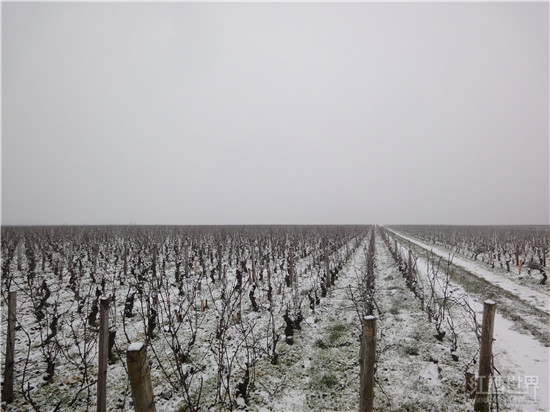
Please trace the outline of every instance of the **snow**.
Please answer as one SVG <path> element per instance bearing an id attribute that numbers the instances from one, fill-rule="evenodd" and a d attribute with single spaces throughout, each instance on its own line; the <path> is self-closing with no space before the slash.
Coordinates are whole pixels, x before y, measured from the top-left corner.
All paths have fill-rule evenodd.
<path id="1" fill-rule="evenodd" d="M 495 315 L 493 352 L 496 367 L 503 372 L 506 368 L 506 374 L 501 375 L 502 381 L 519 380 L 525 381 L 525 377 L 538 377 L 538 387 L 536 393 L 532 391 L 527 394 L 516 393 L 511 403 L 512 410 L 531 411 L 550 411 L 550 381 L 549 377 L 550 369 L 550 348 L 546 347 L 531 335 L 519 332 L 515 324 L 501 315 L 497 310 Z M 465 264 L 463 260 L 454 256 L 452 262 L 470 271 L 482 269 L 475 273 L 479 277 L 493 282 L 498 275 L 485 270 L 475 263 Z M 426 249 L 431 249 L 436 254 L 443 257 L 448 257 L 448 253 L 399 233 L 404 238 Z M 476 311 L 479 321 L 483 318 L 483 303 L 469 298 L 471 307 Z M 427 263 L 424 258 L 418 257 L 417 266 L 420 276 L 426 277 Z M 460 294 L 465 294 L 464 290 L 457 284 L 451 281 L 453 288 Z M 500 281 L 500 287 L 506 286 L 510 287 L 512 282 Z M 517 294 L 520 299 L 527 300 L 523 293 L 528 291 L 522 291 Z M 495 304 L 493 300 L 487 299 L 484 303 Z M 529 290 L 530 295 L 535 291 Z"/>
<path id="2" fill-rule="evenodd" d="M 439 378 L 438 377 L 438 372 L 437 365 L 433 363 L 427 363 L 420 373 L 420 377 L 421 375 L 426 381 L 428 385 L 433 386 L 437 386 Z"/>
<path id="3" fill-rule="evenodd" d="M 506 319 L 497 312 L 495 315 L 493 352 L 496 356 L 501 358 L 499 363 L 508 365 L 512 375 L 506 378 L 518 377 L 523 380 L 527 377 L 532 376 L 538 377 L 538 388 L 536 395 L 532 392 L 526 395 L 519 395 L 515 401 L 516 405 L 524 411 L 550 411 L 550 388 L 549 369 L 550 365 L 549 360 L 550 348 L 544 347 L 535 339 L 528 335 L 518 333 L 514 328 L 514 323 Z M 478 314 L 483 311 L 478 309 Z"/>
<path id="4" fill-rule="evenodd" d="M 454 255 L 451 261 L 456 265 L 465 269 L 471 273 L 496 285 L 512 293 L 530 305 L 550 314 L 550 295 L 544 291 L 536 290 L 518 283 L 519 279 L 515 278 L 517 281 L 491 270 L 483 267 L 477 262 L 464 258 L 460 256 Z M 422 241 L 418 240 L 398 231 L 390 230 L 407 240 L 425 249 L 430 250 L 438 256 L 445 258 L 449 258 L 449 251 L 434 245 L 428 244 Z"/>
<path id="5" fill-rule="evenodd" d="M 293 346 L 286 345 L 283 336 L 276 349 L 280 353 L 279 366 L 263 360 L 256 365 L 256 382 L 247 399 L 234 399 L 239 408 L 263 411 L 358 410 L 358 363 L 360 328 L 360 317 L 350 296 L 350 288 L 357 287 L 365 260 L 363 247 L 369 243 L 364 241 L 338 275 L 338 280 L 312 312 L 307 305 L 307 293 L 311 286 L 311 273 L 305 273 L 312 256 L 295 260 L 296 271 L 300 273 L 296 294 L 304 297 L 302 330 L 295 332 Z M 479 346 L 475 334 L 465 329 L 459 338 L 459 362 L 451 358 L 448 336 L 440 343 L 433 336 L 435 329 L 421 310 L 418 301 L 407 288 L 383 242 L 377 237 L 376 248 L 376 299 L 381 312 L 363 319 L 378 319 L 378 373 L 380 380 L 375 395 L 378 410 L 441 410 L 458 412 L 472 409 L 474 403 L 462 392 L 465 366 Z M 538 387 L 535 401 L 532 393 L 514 395 L 502 410 L 533 412 L 550 410 L 548 366 L 549 350 L 529 334 L 522 333 L 514 322 L 503 318 L 498 309 L 495 316 L 494 343 L 495 365 L 504 376 L 538 377 Z M 209 351 L 209 336 L 215 332 L 216 316 L 223 308 L 219 299 L 213 299 L 206 281 L 202 286 L 210 308 L 203 314 L 197 313 L 201 318 L 200 331 L 192 356 Z M 131 396 L 127 387 L 127 376 L 121 362 L 109 366 L 108 383 L 114 396 L 109 399 L 108 409 L 131 410 Z M 163 380 L 156 358 L 150 353 L 149 358 L 153 361 L 151 371 L 158 410 L 177 410 L 183 404 L 182 400 Z M 264 307 L 259 313 L 249 311 L 248 300 L 243 299 L 243 318 L 248 322 L 258 322 L 255 330 L 262 334 L 269 324 Z M 132 343 L 127 351 L 140 351 L 143 347 L 143 329 L 138 317 L 126 325 Z M 60 365 L 56 371 L 59 377 L 57 382 L 66 382 L 78 377 L 71 368 Z M 33 393 L 43 403 L 47 387 L 41 384 L 41 375 L 30 381 L 37 386 Z M 217 366 L 205 359 L 204 382 L 212 381 Z M 483 310 L 483 299 L 470 300 L 480 322 Z M 278 332 L 284 336 L 280 310 L 282 303 L 277 303 L 276 320 Z M 345 327 L 333 343 L 328 342 L 335 325 Z M 332 377 L 336 383 L 333 387 L 320 385 L 321 378 Z M 238 331 L 231 325 L 228 334 L 236 346 Z M 261 282 L 256 292 L 261 305 L 265 303 Z M 205 384 L 205 399 L 212 399 L 212 385 Z M 534 298 L 526 301 L 536 305 L 539 298 L 532 289 L 525 287 Z M 418 266 L 421 276 L 425 276 L 426 262 L 419 259 Z M 24 307 L 25 324 L 33 321 L 28 308 Z M 465 293 L 458 284 L 453 284 L 456 294 Z M 67 299 L 63 301 L 69 311 L 75 305 Z M 40 358 L 40 351 L 32 350 L 32 360 Z M 385 396 L 380 389 L 391 397 L 391 408 L 386 403 Z M 166 352 L 167 346 L 154 347 L 160 353 Z M 242 375 L 237 367 L 233 372 L 237 380 Z M 228 270 L 228 282 L 233 282 L 233 271 Z M 482 272 L 474 273 L 481 278 L 491 279 Z M 274 292 L 277 302 L 284 298 Z M 86 406 L 78 405 L 73 410 L 81 410 Z M 166 270 L 173 274 L 173 266 L 168 266 Z M 522 286 L 510 280 L 514 288 Z M 498 281 L 500 274 L 492 272 Z M 246 279 L 243 288 L 248 293 Z M 117 298 L 121 301 L 122 287 Z M 158 329 L 167 327 L 165 322 Z M 448 257 L 446 250 L 441 256 Z M 23 339 L 19 332 L 17 339 Z"/>
<path id="6" fill-rule="evenodd" d="M 136 351 L 140 351 L 142 348 L 144 344 L 140 342 L 136 342 L 131 344 L 130 344 L 128 348 L 128 352 Z"/>
<path id="7" fill-rule="evenodd" d="M 376 410 L 398 410 L 453 411 L 473 410 L 473 401 L 463 392 L 464 382 L 464 370 L 472 356 L 476 353 L 478 345 L 475 335 L 467 330 L 462 330 L 459 339 L 458 353 L 461 361 L 454 361 L 451 356 L 449 342 L 446 338 L 440 343 L 434 338 L 435 328 L 421 309 L 419 301 L 406 286 L 406 282 L 397 268 L 395 262 L 382 241 L 378 241 L 376 263 L 378 273 L 375 282 L 378 296 L 374 296 L 381 309 L 379 330 L 380 334 L 378 368 L 383 377 L 380 383 L 382 389 L 391 395 L 390 403 Z"/>

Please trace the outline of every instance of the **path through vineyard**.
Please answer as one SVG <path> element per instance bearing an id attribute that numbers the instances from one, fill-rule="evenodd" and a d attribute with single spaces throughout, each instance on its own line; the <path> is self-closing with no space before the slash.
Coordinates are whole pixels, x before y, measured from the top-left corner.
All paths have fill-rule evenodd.
<path id="1" fill-rule="evenodd" d="M 94 380 L 97 356 L 97 319 L 93 316 L 94 298 L 110 294 L 115 298 L 111 313 L 117 340 L 107 374 L 108 410 L 133 410 L 125 366 L 125 349 L 128 343 L 149 340 L 148 353 L 157 410 L 181 410 L 186 402 L 174 377 L 174 359 L 181 363 L 183 372 L 196 374 L 189 403 L 200 393 L 200 410 L 321 411 L 350 411 L 359 409 L 359 353 L 361 330 L 362 305 L 368 303 L 377 317 L 377 343 L 374 410 L 470 411 L 474 405 L 465 388 L 465 372 L 476 374 L 479 344 L 477 334 L 484 299 L 497 301 L 494 360 L 497 377 L 538 376 L 538 402 L 532 402 L 529 396 L 516 396 L 499 386 L 499 411 L 548 411 L 548 341 L 548 312 L 536 308 L 537 299 L 522 299 L 505 289 L 505 283 L 495 284 L 453 264 L 448 290 L 453 302 L 444 310 L 443 323 L 436 326 L 442 291 L 428 288 L 426 284 L 437 258 L 421 245 L 394 234 L 384 228 L 368 226 L 329 231 L 309 228 L 299 232 L 290 229 L 252 234 L 234 229 L 223 242 L 216 232 L 176 232 L 171 238 L 161 229 L 147 229 L 141 238 L 138 232 L 124 239 L 121 232 L 74 243 L 76 259 L 60 233 L 51 233 L 52 252 L 46 253 L 43 241 L 25 237 L 21 269 L 16 258 L 17 243 L 12 240 L 3 273 L 12 275 L 21 297 L 17 314 L 23 328 L 17 332 L 17 380 L 27 379 L 26 393 L 18 389 L 16 402 L 6 409 L 20 410 L 30 404 L 20 395 L 33 396 L 41 409 L 60 401 L 62 411 L 73 397 L 72 410 L 95 408 Z M 375 231 L 374 286 L 367 295 L 359 297 L 372 283 L 367 267 L 367 255 L 371 231 Z M 55 375 L 44 380 L 44 352 L 58 348 Z M 182 358 L 180 346 L 171 347 L 170 334 L 175 326 L 183 328 L 178 336 L 182 343 L 192 342 Z M 252 361 L 250 384 L 243 397 L 236 394 L 248 361 Z M 217 400 L 217 372 L 230 378 L 224 390 L 232 399 Z M 303 319 L 290 344 L 285 339 L 289 319 Z M 327 262 L 337 278 L 323 298 Z M 81 370 L 89 370 L 90 383 L 77 393 Z M 405 268 L 410 251 L 417 263 L 411 275 Z M 450 271 L 443 264 L 436 280 L 440 283 Z M 222 264 L 227 266 L 221 277 L 216 270 Z M 151 315 L 154 304 L 160 310 L 159 316 Z M 189 335 L 192 326 L 197 330 L 196 340 Z M 414 276 L 414 284 L 406 285 L 408 275 Z M 77 357 L 81 346 L 86 358 Z M 259 246 L 249 254 L 251 243 Z M 70 330 L 89 335 L 69 334 Z M 60 359 L 71 361 L 69 368 Z"/>
<path id="2" fill-rule="evenodd" d="M 454 361 L 447 347 L 436 342 L 433 325 L 429 323 L 418 302 L 406 286 L 405 281 L 381 238 L 376 235 L 376 300 L 379 311 L 377 353 L 378 351 L 375 410 L 410 410 L 415 407 L 425 411 L 462 411 L 472 407 L 472 402 L 465 393 L 462 364 Z M 288 367 L 286 380 L 280 394 L 266 410 L 289 411 L 340 410 L 358 410 L 359 369 L 359 342 L 360 330 L 358 316 L 349 291 L 357 285 L 365 260 L 366 239 L 342 272 L 330 295 L 313 314 L 309 315 L 294 345 L 285 356 Z"/>
<path id="3" fill-rule="evenodd" d="M 459 265 L 453 265 L 455 276 L 454 286 L 467 292 L 480 319 L 483 311 L 482 300 L 490 298 L 498 302 L 497 312 L 495 318 L 494 344 L 495 362 L 497 369 L 501 370 L 501 380 L 523 380 L 527 377 L 532 376 L 538 379 L 536 394 L 531 390 L 527 396 L 520 394 L 510 400 L 510 407 L 515 410 L 544 411 L 550 410 L 549 335 L 547 297 L 544 293 L 535 291 L 525 292 L 518 285 L 504 281 L 487 283 L 484 279 L 484 270 L 479 269 L 476 264 L 471 263 L 462 258 L 458 258 Z M 446 252 L 409 237 L 404 237 L 408 246 L 412 247 L 419 256 L 417 264 L 419 268 L 425 270 L 428 251 L 433 249 L 440 256 L 444 256 Z"/>
<path id="4" fill-rule="evenodd" d="M 328 297 L 322 299 L 321 304 L 315 308 L 314 313 L 309 310 L 301 330 L 295 335 L 296 344 L 284 348 L 289 351 L 281 357 L 285 365 L 282 379 L 286 379 L 281 398 L 270 405 L 270 409 L 280 411 L 337 410 L 356 410 L 358 405 L 359 369 L 358 355 L 360 327 L 353 303 L 349 297 L 349 287 L 356 283 L 355 274 L 364 259 L 364 242 L 340 273 L 335 285 L 330 288 Z"/>

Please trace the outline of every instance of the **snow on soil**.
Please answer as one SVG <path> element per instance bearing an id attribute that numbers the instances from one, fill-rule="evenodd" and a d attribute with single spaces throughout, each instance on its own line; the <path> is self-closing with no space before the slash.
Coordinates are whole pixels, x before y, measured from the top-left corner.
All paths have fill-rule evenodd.
<path id="1" fill-rule="evenodd" d="M 345 411 L 358 409 L 359 374 L 359 332 L 358 321 L 354 306 L 348 296 L 348 286 L 353 284 L 353 266 L 363 252 L 361 245 L 348 264 L 343 267 L 335 284 L 329 290 L 327 297 L 321 299 L 321 303 L 312 312 L 308 307 L 305 313 L 301 331 L 296 332 L 294 345 L 287 345 L 283 340 L 280 346 L 281 356 L 279 365 L 264 364 L 257 373 L 272 382 L 272 388 L 277 389 L 276 394 L 268 390 L 267 385 L 259 380 L 256 391 L 263 399 L 265 405 L 260 405 L 264 411 Z"/>
<path id="2" fill-rule="evenodd" d="M 550 364 L 549 359 L 550 349 L 544 346 L 531 336 L 520 333 L 514 328 L 514 324 L 500 315 L 497 310 L 495 317 L 494 344 L 494 354 L 502 354 L 498 364 L 506 364 L 510 370 L 509 380 L 518 382 L 520 389 L 516 398 L 514 402 L 518 410 L 526 411 L 550 411 L 550 405 Z M 536 387 L 526 387 L 525 377 L 537 377 Z M 483 310 L 481 304 L 476 309 L 480 317 Z M 519 392 L 527 392 L 523 394 Z"/>
<path id="3" fill-rule="evenodd" d="M 463 366 L 477 350 L 477 341 L 473 333 L 463 344 L 460 351 L 463 361 L 459 362 L 453 360 L 448 340 L 441 343 L 434 338 L 435 329 L 421 310 L 419 303 L 411 292 L 405 287 L 405 282 L 382 241 L 377 239 L 375 281 L 377 306 L 380 310 L 377 323 L 377 354 L 375 394 L 375 410 L 411 411 L 463 411 L 473 408 L 473 402 L 465 392 Z M 314 313 L 309 314 L 301 331 L 295 337 L 295 344 L 280 349 L 285 352 L 282 366 L 265 365 L 259 373 L 269 375 L 273 380 L 286 380 L 278 393 L 265 405 L 254 403 L 263 411 L 349 411 L 358 409 L 360 325 L 359 318 L 350 294 L 357 286 L 365 266 L 365 253 L 361 246 L 351 260 L 343 269 L 335 285 Z M 259 389 L 264 400 L 267 394 Z"/>
<path id="4" fill-rule="evenodd" d="M 376 390 L 379 401 L 384 401 L 377 410 L 422 411 L 457 411 L 472 410 L 473 403 L 465 389 L 464 371 L 477 349 L 477 341 L 474 334 L 468 330 L 468 325 L 461 325 L 464 329 L 456 352 L 459 356 L 459 360 L 455 361 L 450 350 L 450 341 L 445 339 L 440 343 L 434 336 L 436 332 L 433 324 L 428 321 L 427 316 L 421 309 L 420 302 L 406 286 L 406 283 L 384 243 L 379 239 L 376 244 L 377 258 L 376 299 L 381 312 L 380 317 L 380 330 L 378 378 L 381 390 Z M 388 400 L 381 393 L 388 393 Z"/>
<path id="5" fill-rule="evenodd" d="M 278 405 L 280 397 L 291 395 L 281 410 L 301 410 L 307 397 L 318 396 L 324 400 L 328 395 L 326 388 L 332 389 L 334 381 L 321 375 L 309 382 L 309 373 L 313 367 L 323 368 L 319 358 L 307 357 L 309 345 L 304 350 L 304 343 L 313 344 L 320 332 L 316 323 L 323 314 L 312 314 L 307 305 L 307 294 L 311 287 L 313 273 L 305 273 L 314 256 L 297 260 L 295 268 L 301 282 L 295 293 L 302 301 L 302 312 L 307 321 L 302 322 L 302 331 L 296 331 L 295 345 L 286 345 L 284 338 L 283 308 L 293 296 L 294 292 L 281 293 L 276 290 L 286 290 L 281 276 L 273 276 L 276 328 L 281 338 L 276 350 L 280 354 L 279 365 L 272 365 L 265 357 L 258 362 L 255 369 L 255 384 L 249 388 L 248 405 L 242 406 L 242 400 L 234 399 L 238 407 L 253 410 Z M 23 288 L 18 298 L 18 317 L 29 332 L 28 341 L 22 331 L 16 333 L 16 392 L 29 347 L 29 367 L 26 371 L 29 392 L 41 410 L 53 410 L 57 402 L 61 402 L 61 410 L 83 411 L 95 408 L 95 382 L 84 388 L 83 395 L 69 407 L 67 405 L 82 383 L 82 369 L 78 353 L 87 354 L 89 376 L 97 376 L 97 325 L 87 328 L 88 339 L 80 339 L 78 349 L 71 338 L 72 322 L 78 319 L 75 300 L 69 291 L 52 282 L 48 285 L 59 303 L 58 312 L 67 313 L 66 319 L 59 329 L 60 339 L 71 363 L 56 364 L 55 375 L 51 383 L 43 379 L 45 368 L 40 347 L 40 334 L 44 331 L 35 324 L 32 305 Z M 198 335 L 189 356 L 201 367 L 200 381 L 196 377 L 190 391 L 198 393 L 199 382 L 202 386 L 201 409 L 206 410 L 221 410 L 220 405 L 213 405 L 217 366 L 211 354 L 211 336 L 216 334 L 216 305 L 221 302 L 218 290 L 205 281 L 195 306 L 200 307 L 200 299 L 208 299 L 209 307 L 203 313 L 195 307 L 189 319 L 197 321 Z M 153 344 L 147 347 L 147 354 L 151 367 L 151 377 L 157 411 L 180 411 L 185 403 L 180 392 L 176 391 L 167 381 L 164 370 L 171 371 L 172 366 L 167 320 L 159 316 L 158 335 Z M 127 345 L 115 346 L 115 360 L 108 365 L 107 384 L 107 410 L 133 411 L 132 399 L 125 367 Z M 112 319 L 118 321 L 118 336 L 123 342 L 126 334 L 131 342 L 130 349 L 138 349 L 144 340 L 144 321 L 138 316 L 126 320 L 125 329 L 120 326 L 120 310 Z M 254 329 L 263 342 L 268 324 L 269 312 L 264 306 L 260 312 L 253 312 L 248 299 L 242 299 L 243 324 L 256 325 Z M 343 391 L 333 391 L 340 394 L 339 405 L 332 396 L 325 400 L 333 405 L 333 409 L 348 410 L 348 406 L 357 403 L 358 383 Z M 349 373 L 337 359 L 338 345 L 350 345 L 353 334 L 342 333 L 341 341 L 327 352 L 326 358 L 335 370 Z M 240 346 L 238 324 L 232 320 L 227 333 L 230 354 L 235 353 Z M 239 353 L 231 375 L 231 392 L 233 396 L 236 383 L 242 376 L 245 359 Z M 29 404 L 17 393 L 15 402 L 7 407 L 8 411 L 28 410 Z M 104 268 L 106 277 L 117 278 L 119 271 L 112 265 Z M 92 298 L 94 289 L 84 277 L 82 289 Z M 126 289 L 121 287 L 116 290 L 118 302 L 124 302 Z M 229 268 L 227 277 L 232 286 L 235 281 L 235 268 Z M 336 253 L 341 255 L 356 242 L 353 238 Z M 181 338 L 183 343 L 189 334 L 186 323 L 182 323 Z M 265 305 L 265 289 L 257 288 L 257 295 Z M 5 341 L 5 316 L 2 317 L 1 340 Z M 172 263 L 167 266 L 168 279 L 172 278 L 174 267 Z M 242 284 L 247 296 L 252 286 L 245 280 Z M 191 277 L 184 286 L 190 288 L 196 288 Z M 306 386 L 296 386 L 297 379 L 305 379 Z M 176 303 L 179 296 L 175 293 L 167 298 Z M 144 283 L 145 296 L 150 294 L 150 285 Z M 43 275 L 52 280 L 54 274 L 49 271 Z M 328 315 L 333 309 L 327 308 L 323 313 Z M 351 361 L 356 362 L 358 348 Z"/>
<path id="6" fill-rule="evenodd" d="M 518 276 L 503 276 L 503 273 L 498 273 L 495 271 L 484 267 L 478 262 L 456 255 L 454 255 L 452 260 L 454 264 L 462 267 L 473 274 L 490 282 L 516 295 L 523 300 L 531 305 L 540 309 L 549 314 L 550 314 L 550 293 L 540 290 L 535 290 L 528 286 L 520 284 L 520 280 Z M 426 243 L 399 232 L 393 231 L 407 240 L 431 251 L 438 256 L 445 258 L 449 258 L 449 251 L 437 246 Z"/>
<path id="7" fill-rule="evenodd" d="M 256 364 L 254 386 L 250 388 L 247 404 L 237 399 L 238 408 L 252 411 L 349 411 L 358 409 L 360 321 L 349 291 L 358 286 L 365 267 L 365 247 L 368 242 L 364 241 L 341 271 L 335 284 L 312 312 L 307 303 L 307 283 L 299 291 L 304 296 L 302 329 L 295 332 L 293 345 L 287 345 L 282 337 L 277 349 L 280 355 L 278 365 L 272 365 L 267 358 Z M 378 332 L 375 397 L 375 410 L 410 411 L 463 411 L 472 409 L 473 401 L 465 391 L 464 371 L 476 367 L 468 364 L 477 352 L 478 342 L 467 322 L 457 319 L 457 326 L 460 330 L 456 361 L 452 355 L 448 336 L 440 342 L 434 337 L 435 328 L 420 307 L 420 303 L 408 289 L 384 243 L 377 237 L 375 278 Z M 539 376 L 538 403 L 529 404 L 527 399 L 502 394 L 501 410 L 548 411 L 548 403 L 542 399 L 548 396 L 548 350 L 530 337 L 514 331 L 510 322 L 500 316 L 497 309 L 495 332 L 496 364 L 503 375 L 526 374 Z M 43 368 L 30 371 L 33 375 L 31 382 L 36 388 L 32 391 L 38 399 L 52 405 L 57 400 L 51 398 L 78 384 L 74 365 L 58 365 L 54 381 L 48 385 L 42 381 Z M 127 376 L 121 361 L 108 366 L 108 410 L 132 410 Z M 151 371 L 158 411 L 180 410 L 184 400 L 166 383 L 155 357 L 148 351 L 152 366 Z M 209 298 L 210 307 L 205 314 L 197 313 L 201 318 L 200 332 L 191 356 L 200 359 L 199 354 L 208 350 L 208 337 L 215 329 L 215 322 L 207 318 L 215 306 Z M 217 365 L 205 365 L 203 399 L 210 399 Z M 132 342 L 143 340 L 143 327 L 137 322 L 126 326 Z M 267 323 L 257 313 L 245 311 L 247 322 L 258 322 L 258 330 L 263 330 Z M 71 410 L 95 409 L 93 386 L 91 404 L 74 404 Z M 27 302 L 21 312 L 27 324 L 33 319 Z M 169 349 L 160 341 L 157 351 L 161 359 Z M 37 339 L 33 344 L 32 358 L 40 358 Z M 302 272 L 309 263 L 307 259 L 297 262 L 297 270 Z M 74 303 L 67 300 L 59 310 L 74 310 Z M 277 312 L 278 331 L 283 334 L 282 313 Z M 23 348 L 23 336 L 17 334 L 17 348 Z M 22 405 L 13 404 L 7 410 L 21 410 Z M 236 379 L 240 379 L 240 369 L 235 369 Z M 18 360 L 26 354 L 17 352 Z M 479 315 L 481 308 L 480 304 L 475 308 Z M 116 351 L 124 354 L 126 347 Z M 96 353 L 90 363 L 95 363 Z"/>
<path id="8" fill-rule="evenodd" d="M 521 333 L 513 322 L 503 317 L 499 312 L 497 307 L 494 325 L 494 340 L 493 350 L 495 366 L 500 371 L 501 391 L 506 395 L 512 395 L 507 410 L 528 411 L 550 411 L 550 381 L 549 377 L 550 365 L 550 348 L 546 347 L 530 334 Z M 472 308 L 476 311 L 479 323 L 481 321 L 483 312 L 483 302 L 466 296 Z M 422 281 L 426 282 L 428 264 L 423 257 L 418 257 L 417 268 Z M 461 286 L 451 281 L 455 295 L 466 295 Z M 404 238 L 426 249 L 432 246 L 399 234 Z M 433 250 L 440 256 L 448 258 L 448 252 Z M 536 377 L 532 385 L 526 384 L 525 378 Z M 477 265 L 471 261 L 465 268 L 476 269 Z M 492 282 L 496 274 L 489 276 L 480 276 Z M 509 286 L 509 282 L 501 282 L 501 287 Z M 456 256 L 451 260 L 455 263 Z M 401 251 L 407 251 L 403 246 Z"/>

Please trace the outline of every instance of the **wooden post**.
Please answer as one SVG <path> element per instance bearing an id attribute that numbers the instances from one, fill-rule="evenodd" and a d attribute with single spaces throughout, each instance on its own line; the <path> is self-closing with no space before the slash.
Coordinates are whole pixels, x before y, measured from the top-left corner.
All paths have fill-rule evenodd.
<path id="1" fill-rule="evenodd" d="M 325 268 L 326 274 L 326 285 L 327 289 L 330 288 L 331 284 L 330 265 L 328 251 L 326 243 L 325 242 L 324 251 Z"/>
<path id="2" fill-rule="evenodd" d="M 222 253 L 221 240 L 218 244 L 218 253 L 217 251 L 218 259 L 218 278 L 221 282 L 222 278 Z"/>
<path id="3" fill-rule="evenodd" d="M 101 298 L 100 303 L 100 315 L 99 338 L 99 360 L 98 371 L 97 394 L 97 412 L 106 412 L 106 390 L 107 370 L 107 366 L 109 347 L 109 298 Z"/>
<path id="4" fill-rule="evenodd" d="M 128 262 L 128 249 L 127 245 L 125 245 L 124 250 L 124 262 L 123 266 L 124 274 L 125 280 L 127 276 Z"/>
<path id="5" fill-rule="evenodd" d="M 360 353 L 360 412 L 373 412 L 373 407 L 374 393 L 373 389 L 374 385 L 374 368 L 376 349 L 376 317 L 368 315 L 364 319 L 362 325 L 362 335 Z"/>
<path id="6" fill-rule="evenodd" d="M 68 270 L 71 271 L 72 271 L 73 265 L 73 251 L 72 244 L 71 244 L 68 257 Z"/>
<path id="7" fill-rule="evenodd" d="M 185 271 L 184 272 L 186 277 L 188 277 L 189 273 L 189 262 L 188 249 L 188 245 L 187 240 L 184 245 L 184 267 Z"/>
<path id="8" fill-rule="evenodd" d="M 17 267 L 20 272 L 22 269 L 22 245 L 23 241 L 22 239 L 18 241 L 17 252 L 18 254 Z"/>
<path id="9" fill-rule="evenodd" d="M 96 275 L 97 271 L 97 262 L 98 250 L 98 246 L 96 245 L 94 245 L 93 250 L 93 275 Z"/>
<path id="10" fill-rule="evenodd" d="M 131 386 L 135 412 L 156 412 L 154 401 L 154 396 L 150 374 L 150 367 L 147 358 L 146 346 L 142 343 L 132 343 L 127 350 L 127 357 L 128 373 Z"/>
<path id="11" fill-rule="evenodd" d="M 408 258 L 408 262 L 407 281 L 407 285 L 409 288 L 410 290 L 412 287 L 413 274 L 412 261 L 412 251 L 413 250 L 409 249 Z"/>
<path id="12" fill-rule="evenodd" d="M 2 402 L 11 403 L 14 399 L 13 389 L 14 377 L 15 328 L 16 324 L 16 291 L 10 291 L 8 299 L 8 316 L 6 342 L 6 350 L 4 367 L 3 384 L 1 398 Z"/>
<path id="13" fill-rule="evenodd" d="M 251 265 L 252 271 L 251 276 L 251 280 L 254 284 L 256 282 L 256 278 L 255 273 L 256 272 L 255 267 L 255 255 L 254 251 L 255 247 L 256 246 L 252 245 L 251 250 Z"/>
<path id="14" fill-rule="evenodd" d="M 489 412 L 489 381 L 492 374 L 492 348 L 494 324 L 494 319 L 496 308 L 496 303 L 491 300 L 486 300 L 484 303 L 484 307 L 482 325 L 482 331 L 480 351 L 480 359 L 477 386 L 474 407 L 474 411 Z"/>
<path id="15" fill-rule="evenodd" d="M 289 250 L 289 273 L 291 285 L 295 283 L 294 262 L 293 254 L 293 250 L 291 247 Z"/>
<path id="16" fill-rule="evenodd" d="M 157 272 L 156 272 L 157 254 L 157 249 L 156 244 L 153 248 L 153 252 L 152 265 L 153 278 L 156 278 Z"/>

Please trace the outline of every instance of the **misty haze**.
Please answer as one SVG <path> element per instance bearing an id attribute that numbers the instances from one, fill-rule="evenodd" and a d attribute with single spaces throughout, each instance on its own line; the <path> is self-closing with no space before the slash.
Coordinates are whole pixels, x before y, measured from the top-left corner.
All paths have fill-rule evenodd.
<path id="1" fill-rule="evenodd" d="M 1 315 L 0 334 L 2 410 L 105 411 L 362 411 L 550 411 L 550 282 L 546 282 L 550 264 L 549 3 L 2 3 Z"/>

